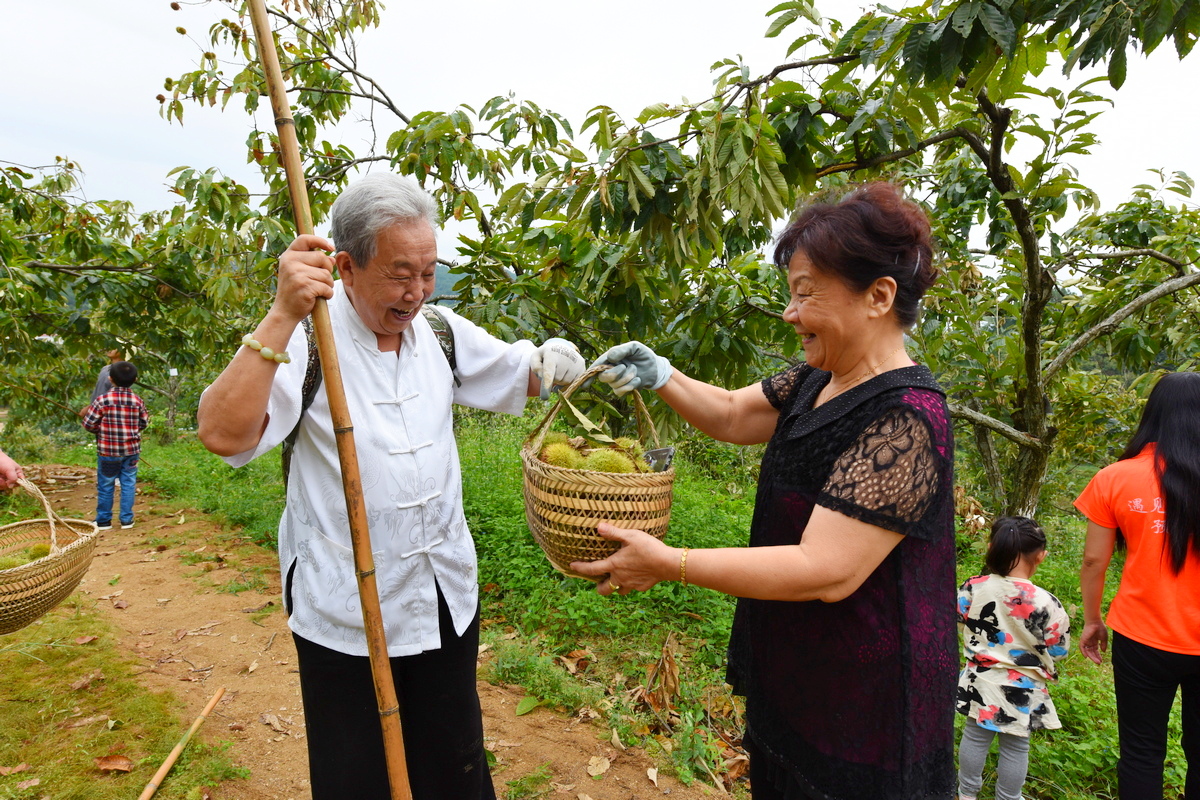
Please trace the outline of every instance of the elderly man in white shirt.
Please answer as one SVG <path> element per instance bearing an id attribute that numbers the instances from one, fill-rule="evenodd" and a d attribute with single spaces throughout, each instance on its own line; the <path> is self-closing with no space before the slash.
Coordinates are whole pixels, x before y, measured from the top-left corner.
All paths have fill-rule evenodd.
<path id="1" fill-rule="evenodd" d="M 299 235 L 280 258 L 276 299 L 251 338 L 202 397 L 198 414 L 200 441 L 237 467 L 278 446 L 299 423 L 278 543 L 285 597 L 298 652 L 314 800 L 352 797 L 358 800 L 389 797 L 382 742 L 351 553 L 348 522 L 329 407 L 323 385 L 302 410 L 308 339 L 301 324 L 320 296 L 327 299 L 355 436 L 388 649 L 400 702 L 413 800 L 495 798 L 486 762 L 475 676 L 479 617 L 476 555 L 462 510 L 460 469 L 452 427 L 452 403 L 520 415 L 527 397 L 574 381 L 586 366 L 573 344 L 554 338 L 539 347 L 528 341 L 507 344 L 445 308 L 438 309 L 454 336 L 454 372 L 420 306 L 433 294 L 437 257 L 434 202 L 413 180 L 385 173 L 356 181 L 335 202 L 330 213 L 333 244 L 320 236 Z M 297 354 L 288 364 L 275 353 Z"/>

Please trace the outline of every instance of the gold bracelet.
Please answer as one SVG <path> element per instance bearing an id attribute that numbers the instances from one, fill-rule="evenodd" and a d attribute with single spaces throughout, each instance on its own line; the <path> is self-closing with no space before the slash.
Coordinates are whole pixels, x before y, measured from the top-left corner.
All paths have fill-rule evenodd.
<path id="1" fill-rule="evenodd" d="M 254 338 L 250 333 L 242 338 L 242 345 L 258 352 L 264 359 L 278 363 L 290 363 L 291 359 L 287 352 L 283 351 L 276 352 L 271 348 L 264 346 Z"/>
<path id="2" fill-rule="evenodd" d="M 684 547 L 681 555 L 680 566 L 680 580 L 683 587 L 688 585 L 686 574 L 686 563 L 689 551 L 690 548 Z"/>

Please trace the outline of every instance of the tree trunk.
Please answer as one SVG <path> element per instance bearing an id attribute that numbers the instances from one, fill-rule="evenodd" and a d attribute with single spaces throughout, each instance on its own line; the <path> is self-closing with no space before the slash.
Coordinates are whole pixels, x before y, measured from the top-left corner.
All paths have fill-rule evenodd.
<path id="1" fill-rule="evenodd" d="M 1012 490 L 1005 509 L 1007 514 L 1018 515 L 1033 518 L 1037 511 L 1040 493 L 1046 477 L 1050 452 L 1049 448 L 1020 447 L 1012 482 Z"/>
<path id="2" fill-rule="evenodd" d="M 972 424 L 975 443 L 981 460 L 991 497 L 989 505 L 992 509 L 1002 508 L 1005 504 L 1004 479 L 990 431 L 984 425 Z"/>
<path id="3" fill-rule="evenodd" d="M 167 401 L 166 419 L 164 429 L 158 432 L 158 440 L 163 444 L 170 444 L 175 441 L 177 428 L 176 424 L 180 386 L 180 381 L 177 375 L 171 375 L 167 384 L 167 391 L 163 393 Z"/>

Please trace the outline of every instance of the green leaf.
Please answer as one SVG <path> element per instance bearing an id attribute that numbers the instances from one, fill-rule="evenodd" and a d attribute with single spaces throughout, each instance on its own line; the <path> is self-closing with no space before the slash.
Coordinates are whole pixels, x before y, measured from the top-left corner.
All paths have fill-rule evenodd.
<path id="1" fill-rule="evenodd" d="M 1171 30 L 1175 21 L 1176 15 L 1183 3 L 1179 0 L 1159 0 L 1154 5 L 1142 34 L 1142 47 L 1146 54 L 1151 53 Z"/>
<path id="2" fill-rule="evenodd" d="M 798 9 L 792 8 L 777 16 L 770 24 L 765 34 L 765 38 L 773 38 L 779 35 L 779 33 L 799 17 L 800 13 Z"/>
<path id="3" fill-rule="evenodd" d="M 1120 89 L 1126 79 L 1127 61 L 1127 53 L 1124 39 L 1122 39 L 1119 48 L 1113 50 L 1109 61 L 1108 76 L 1109 82 L 1114 89 Z"/>
<path id="4" fill-rule="evenodd" d="M 543 704 L 543 701 L 533 696 L 527 695 L 518 702 L 515 710 L 516 716 L 524 716 Z"/>
<path id="5" fill-rule="evenodd" d="M 919 23 L 913 25 L 909 31 L 903 47 L 904 65 L 905 74 L 909 80 L 915 82 L 919 80 L 925 71 L 925 65 L 926 51 L 924 35 L 928 27 L 926 23 Z"/>
<path id="6" fill-rule="evenodd" d="M 863 17 L 850 28 L 838 41 L 835 45 L 832 51 L 832 55 L 836 56 L 843 55 L 850 51 L 854 45 L 859 44 L 859 38 L 864 31 L 874 26 L 880 19 L 872 15 L 868 15 Z"/>
<path id="7" fill-rule="evenodd" d="M 570 410 L 586 433 L 588 437 L 597 441 L 608 443 L 612 443 L 613 439 L 605 434 L 602 429 L 572 404 L 569 399 L 561 396 L 560 401 Z"/>
<path id="8" fill-rule="evenodd" d="M 634 164 L 629 164 L 626 174 L 630 176 L 633 182 L 641 193 L 647 197 L 653 197 L 655 193 L 654 187 L 649 178 L 640 167 Z"/>
<path id="9" fill-rule="evenodd" d="M 951 27 L 964 38 L 969 37 L 976 18 L 979 14 L 981 3 L 977 0 L 972 0 L 957 7 L 951 17 Z"/>
<path id="10" fill-rule="evenodd" d="M 993 5 L 985 4 L 980 9 L 978 17 L 982 23 L 984 28 L 992 39 L 997 42 L 1005 55 L 1011 57 L 1015 51 L 1016 45 L 1016 29 L 1009 17 Z"/>

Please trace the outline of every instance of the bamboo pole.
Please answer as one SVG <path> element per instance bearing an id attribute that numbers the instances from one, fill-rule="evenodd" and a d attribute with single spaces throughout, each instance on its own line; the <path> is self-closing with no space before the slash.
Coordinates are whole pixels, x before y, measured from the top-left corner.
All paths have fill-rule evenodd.
<path id="1" fill-rule="evenodd" d="M 326 300 L 318 298 L 312 317 L 337 446 L 347 508 L 352 547 L 370 663 L 382 731 L 386 764 L 392 800 L 410 800 L 411 794 L 408 779 L 398 702 L 389 661 L 352 426 L 337 355 Z M 298 234 L 312 234 L 313 227 L 298 142 L 264 0 L 250 0 L 249 5 L 261 63 L 268 89 L 279 138 L 280 149 Z"/>
<path id="2" fill-rule="evenodd" d="M 200 715 L 176 745 L 140 795 L 138 800 L 149 800 L 155 793 L 192 736 L 199 728 L 225 693 L 225 688 L 221 686 L 210 700 Z"/>

